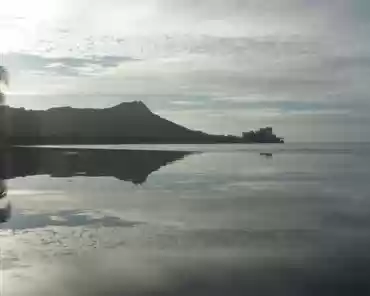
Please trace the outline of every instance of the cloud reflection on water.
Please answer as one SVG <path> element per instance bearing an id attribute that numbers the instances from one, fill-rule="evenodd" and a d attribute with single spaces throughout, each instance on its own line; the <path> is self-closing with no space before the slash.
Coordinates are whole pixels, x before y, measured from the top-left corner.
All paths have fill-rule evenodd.
<path id="1" fill-rule="evenodd" d="M 100 214 L 101 217 L 94 217 L 93 213 L 89 213 L 85 211 L 71 210 L 65 210 L 53 213 L 28 213 L 22 212 L 17 214 L 11 221 L 0 228 L 16 230 L 26 230 L 43 228 L 55 226 L 76 227 L 85 227 L 89 226 L 102 227 L 133 227 L 142 223 L 143 222 L 127 221 L 117 217 Z"/>

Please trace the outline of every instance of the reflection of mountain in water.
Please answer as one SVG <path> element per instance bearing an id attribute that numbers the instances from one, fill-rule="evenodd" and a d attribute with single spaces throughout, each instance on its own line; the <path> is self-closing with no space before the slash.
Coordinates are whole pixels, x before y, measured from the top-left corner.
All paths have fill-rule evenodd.
<path id="1" fill-rule="evenodd" d="M 11 149 L 11 165 L 6 174 L 3 178 L 10 179 L 23 176 L 42 175 L 49 175 L 53 177 L 90 176 L 96 177 L 103 176 L 111 176 L 124 181 L 129 181 L 135 184 L 140 184 L 144 183 L 150 174 L 173 162 L 184 158 L 190 152 L 160 151 L 128 150 L 108 150 L 86 149 L 46 148 L 28 148 L 19 147 Z"/>
<path id="2" fill-rule="evenodd" d="M 0 201 L 0 224 L 3 223 L 7 222 L 10 219 L 11 215 L 11 205 L 9 201 L 4 202 Z"/>

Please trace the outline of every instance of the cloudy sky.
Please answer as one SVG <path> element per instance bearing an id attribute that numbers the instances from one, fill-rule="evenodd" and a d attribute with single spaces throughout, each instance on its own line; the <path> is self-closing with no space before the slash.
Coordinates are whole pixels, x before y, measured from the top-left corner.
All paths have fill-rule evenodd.
<path id="1" fill-rule="evenodd" d="M 156 113 L 186 126 L 210 132 L 235 133 L 271 124 L 278 134 L 286 137 L 287 141 L 361 141 L 370 139 L 370 0 L 178 0 L 15 0 L 0 0 L 0 41 L 1 62 L 9 68 L 11 75 L 8 103 L 13 106 L 37 109 L 44 109 L 56 106 L 94 107 L 99 108 L 115 105 L 123 101 L 142 100 Z"/>

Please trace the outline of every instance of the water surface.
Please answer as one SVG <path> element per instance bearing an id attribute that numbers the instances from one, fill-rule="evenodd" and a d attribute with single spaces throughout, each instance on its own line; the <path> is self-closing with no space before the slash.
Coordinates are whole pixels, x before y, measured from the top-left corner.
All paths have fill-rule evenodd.
<path id="1" fill-rule="evenodd" d="M 168 145 L 80 146 L 14 149 L 8 156 L 7 171 L 3 170 L 3 178 L 7 179 L 8 195 L 0 200 L 0 234 L 3 295 L 363 295 L 370 293 L 368 278 L 370 267 L 368 251 L 370 244 L 370 146 L 366 144 L 287 144 L 283 145 Z"/>

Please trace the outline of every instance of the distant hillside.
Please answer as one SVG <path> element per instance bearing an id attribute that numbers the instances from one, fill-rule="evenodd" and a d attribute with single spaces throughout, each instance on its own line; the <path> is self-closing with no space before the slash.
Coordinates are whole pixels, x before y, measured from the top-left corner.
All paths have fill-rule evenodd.
<path id="1" fill-rule="evenodd" d="M 204 133 L 191 130 L 162 118 L 149 110 L 143 102 L 136 102 L 122 103 L 112 108 L 100 109 L 77 109 L 69 107 L 54 108 L 43 111 L 28 110 L 16 108 L 7 108 L 10 136 L 12 142 L 28 144 L 37 143 L 127 143 L 154 142 L 176 142 L 199 141 L 205 140 L 209 137 Z"/>
<path id="2" fill-rule="evenodd" d="M 54 108 L 47 110 L 27 110 L 20 108 L 3 107 L 2 118 L 2 127 L 7 123 L 8 138 L 11 144 L 112 144 L 135 143 L 205 143 L 228 142 L 242 142 L 241 138 L 233 136 L 223 136 L 211 135 L 198 131 L 191 130 L 160 117 L 149 110 L 145 104 L 139 101 L 123 103 L 113 107 L 102 109 L 79 109 L 68 107 Z M 4 120 L 5 113 L 8 120 Z"/>

